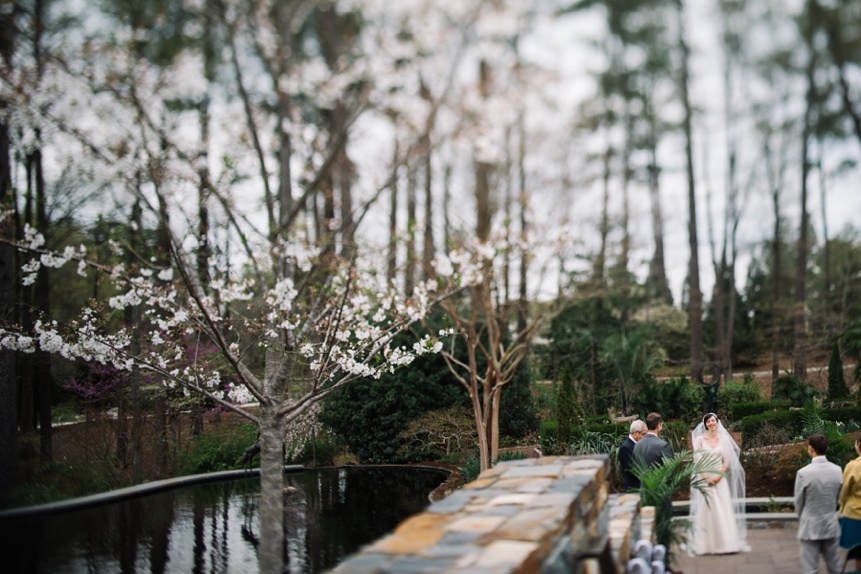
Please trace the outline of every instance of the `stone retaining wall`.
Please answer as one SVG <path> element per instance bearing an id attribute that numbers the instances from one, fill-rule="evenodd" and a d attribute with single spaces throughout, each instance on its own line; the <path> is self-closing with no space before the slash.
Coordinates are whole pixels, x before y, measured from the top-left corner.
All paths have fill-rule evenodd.
<path id="1" fill-rule="evenodd" d="M 637 494 L 610 495 L 607 480 L 610 460 L 605 456 L 580 457 L 548 457 L 499 463 L 470 483 L 400 524 L 396 530 L 348 558 L 331 572 L 339 574 L 379 573 L 408 574 L 454 572 L 464 574 L 555 574 L 584 572 L 623 573 L 635 542 L 643 538 L 654 544 L 654 508 L 641 509 Z"/>

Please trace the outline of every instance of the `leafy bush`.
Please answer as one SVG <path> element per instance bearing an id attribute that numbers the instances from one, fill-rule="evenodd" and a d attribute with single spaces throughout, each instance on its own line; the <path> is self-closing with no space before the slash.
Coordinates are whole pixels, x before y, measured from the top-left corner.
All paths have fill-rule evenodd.
<path id="1" fill-rule="evenodd" d="M 465 482 L 471 482 L 477 479 L 480 473 L 480 458 L 477 452 L 466 462 L 464 466 L 459 468 Z M 506 461 L 527 459 L 527 457 L 524 453 L 516 452 L 501 452 L 498 459 L 494 465 Z"/>
<path id="2" fill-rule="evenodd" d="M 503 388 L 500 401 L 499 426 L 500 440 L 504 437 L 509 437 L 513 439 L 521 439 L 530 435 L 534 435 L 538 428 L 538 420 L 530 388 L 531 382 L 529 364 L 527 360 L 522 360 L 518 365 L 513 378 Z"/>
<path id="3" fill-rule="evenodd" d="M 659 412 L 664 420 L 681 419 L 687 422 L 692 422 L 691 417 L 698 418 L 703 409 L 705 398 L 705 394 L 701 385 L 692 382 L 686 377 L 682 376 L 663 381 L 658 381 L 650 375 L 642 380 L 641 388 L 637 396 L 632 401 L 635 412 L 640 413 L 641 417 L 650 412 Z"/>
<path id="4" fill-rule="evenodd" d="M 337 455 L 341 452 L 341 447 L 332 435 L 325 432 L 316 436 L 314 440 L 308 439 L 297 453 L 286 461 L 289 464 L 301 464 L 305 466 L 334 466 Z"/>
<path id="5" fill-rule="evenodd" d="M 743 381 L 730 381 L 720 386 L 717 396 L 718 405 L 726 409 L 729 414 L 734 405 L 744 403 L 756 403 L 762 400 L 762 393 L 757 383 L 747 375 Z"/>
<path id="6" fill-rule="evenodd" d="M 241 468 L 241 458 L 245 450 L 257 441 L 257 426 L 251 423 L 237 422 L 209 432 L 198 435 L 194 440 L 187 451 L 177 452 L 175 465 L 176 475 L 185 475 L 221 471 Z"/>
<path id="7" fill-rule="evenodd" d="M 425 355 L 416 359 L 409 367 L 384 375 L 378 379 L 365 379 L 357 380 L 333 392 L 323 403 L 319 420 L 337 436 L 361 462 L 374 464 L 416 462 L 417 451 L 405 449 L 401 436 L 409 424 L 429 411 L 460 405 L 468 408 L 468 397 L 461 386 L 451 375 L 443 359 L 437 355 Z"/>
<path id="8" fill-rule="evenodd" d="M 555 420 L 542 421 L 540 428 L 540 445 L 542 452 L 546 455 L 558 454 L 556 451 L 558 444 L 557 434 L 558 422 Z"/>
<path id="9" fill-rule="evenodd" d="M 740 403 L 732 404 L 729 409 L 728 414 L 730 421 L 737 422 L 741 421 L 744 417 L 761 414 L 772 410 L 785 409 L 790 405 L 786 402 L 768 401 L 769 402 L 762 401 L 760 402 Z"/>
<path id="10" fill-rule="evenodd" d="M 776 379 L 773 384 L 772 389 L 772 400 L 789 402 L 794 407 L 802 407 L 813 400 L 815 393 L 814 389 L 808 385 L 797 376 L 792 374 L 787 374 Z"/>
<path id="11" fill-rule="evenodd" d="M 838 424 L 832 420 L 825 420 L 813 404 L 809 404 L 802 410 L 803 436 L 807 437 L 813 434 L 820 434 L 825 436 L 828 442 L 827 459 L 842 468 L 846 463 L 855 458 L 854 437 L 846 435 L 838 428 Z"/>
<path id="12" fill-rule="evenodd" d="M 571 378 L 566 376 L 561 382 L 559 386 L 557 403 L 558 407 L 557 420 L 558 424 L 557 429 L 557 440 L 560 444 L 567 443 L 573 428 L 580 422 L 581 416 L 575 389 L 574 382 Z"/>
<path id="13" fill-rule="evenodd" d="M 567 450 L 567 455 L 606 454 L 610 455 L 611 460 L 615 460 L 616 451 L 623 440 L 616 432 L 595 432 L 578 428 L 572 435 Z"/>
<path id="14" fill-rule="evenodd" d="M 801 409 L 795 410 L 774 410 L 755 415 L 744 417 L 741 424 L 743 447 L 748 448 L 753 445 L 756 438 L 762 431 L 763 426 L 767 423 L 784 430 L 790 438 L 806 438 L 804 434 L 804 423 Z M 824 420 L 842 424 L 845 430 L 856 427 L 861 420 L 861 410 L 857 407 L 841 407 L 839 408 L 826 408 L 818 411 L 819 416 Z"/>
<path id="15" fill-rule="evenodd" d="M 473 450 L 477 445 L 476 429 L 474 419 L 469 409 L 464 407 L 449 407 L 449 408 L 430 411 L 410 423 L 401 435 L 403 445 L 402 449 L 407 453 L 405 458 L 434 459 L 438 460 L 445 457 L 450 457 Z"/>

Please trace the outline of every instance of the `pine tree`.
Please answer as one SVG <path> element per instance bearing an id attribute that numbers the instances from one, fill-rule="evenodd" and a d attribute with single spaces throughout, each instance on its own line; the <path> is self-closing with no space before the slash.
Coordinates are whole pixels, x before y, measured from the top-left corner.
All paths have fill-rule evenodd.
<path id="1" fill-rule="evenodd" d="M 843 364 L 838 344 L 835 340 L 829 362 L 828 373 L 828 398 L 832 401 L 847 397 L 849 392 L 845 382 Z"/>
<path id="2" fill-rule="evenodd" d="M 557 417 L 558 422 L 557 431 L 557 443 L 560 449 L 566 448 L 570 440 L 572 430 L 579 422 L 579 410 L 574 382 L 572 376 L 563 376 L 558 391 L 557 408 L 558 412 Z"/>

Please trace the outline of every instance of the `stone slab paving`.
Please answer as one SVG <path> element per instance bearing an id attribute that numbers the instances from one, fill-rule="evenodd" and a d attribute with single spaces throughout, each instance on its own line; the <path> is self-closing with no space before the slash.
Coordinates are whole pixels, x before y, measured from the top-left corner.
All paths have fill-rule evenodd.
<path id="1" fill-rule="evenodd" d="M 796 536 L 798 524 L 796 520 L 766 523 L 749 523 L 748 540 L 751 547 L 751 552 L 729 555 L 722 555 L 690 557 L 678 548 L 674 548 L 674 560 L 671 566 L 677 572 L 688 574 L 747 574 L 796 573 L 800 572 L 800 552 Z M 820 566 L 820 574 L 828 573 L 822 560 Z M 841 567 L 845 551 L 841 549 Z"/>

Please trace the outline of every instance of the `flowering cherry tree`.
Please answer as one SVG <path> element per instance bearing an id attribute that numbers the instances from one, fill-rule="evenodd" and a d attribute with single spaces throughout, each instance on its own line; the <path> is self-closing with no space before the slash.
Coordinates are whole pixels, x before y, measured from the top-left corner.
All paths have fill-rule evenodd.
<path id="1" fill-rule="evenodd" d="M 146 370 L 167 384 L 200 394 L 254 421 L 260 428 L 262 485 L 261 540 L 270 540 L 281 552 L 283 503 L 282 444 L 286 428 L 302 420 L 327 394 L 359 377 L 376 377 L 410 363 L 417 355 L 440 351 L 441 343 L 429 335 L 408 346 L 393 346 L 392 338 L 410 324 L 423 318 L 439 293 L 434 282 L 423 284 L 409 300 L 382 284 L 361 259 L 327 262 L 324 274 L 319 273 L 322 266 L 315 252 L 293 248 L 284 251 L 281 259 L 295 266 L 301 279 L 281 278 L 261 287 L 242 277 L 213 281 L 206 292 L 194 278 L 183 254 L 177 249 L 171 268 L 106 266 L 88 260 L 85 247 L 69 247 L 62 253 L 45 251 L 41 235 L 30 228 L 21 243 L 3 238 L 30 256 L 22 271 L 25 283 L 43 266 L 56 267 L 76 263 L 79 273 L 100 273 L 109 278 L 119 294 L 104 301 L 90 301 L 74 320 L 61 324 L 47 316 L 36 321 L 31 332 L 12 324 L 0 327 L 0 346 L 26 354 L 38 349 L 67 358 L 108 365 L 123 371 Z M 182 338 L 191 336 L 211 341 L 232 368 L 234 382 L 225 384 L 211 365 L 188 360 Z M 142 308 L 143 328 L 110 327 L 111 311 L 122 311 L 131 305 Z M 260 405 L 257 415 L 238 406 L 253 400 Z M 264 352 L 265 362 L 254 359 Z"/>

